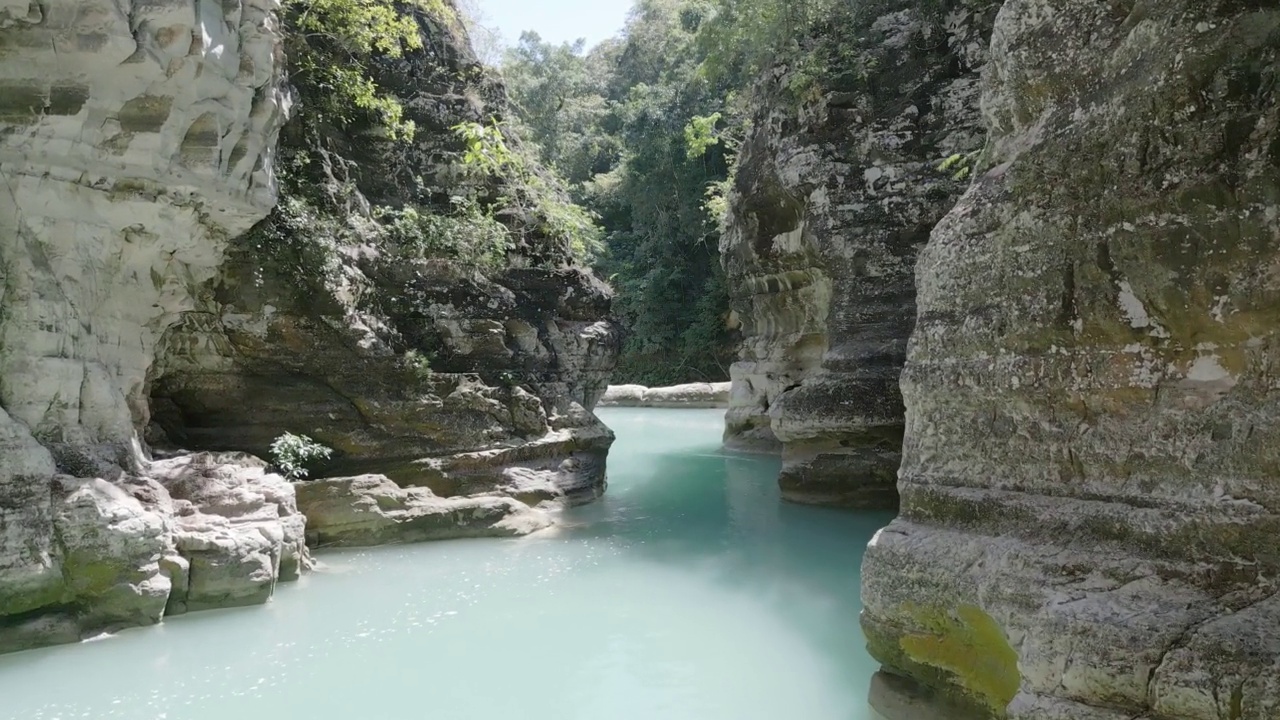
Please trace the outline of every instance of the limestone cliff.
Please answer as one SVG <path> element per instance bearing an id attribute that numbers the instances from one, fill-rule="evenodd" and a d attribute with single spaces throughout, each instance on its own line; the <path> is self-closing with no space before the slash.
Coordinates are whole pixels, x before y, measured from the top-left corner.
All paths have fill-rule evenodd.
<path id="1" fill-rule="evenodd" d="M 282 33 L 274 2 L 0 2 L 0 538 L 0 652 L 75 639 L 100 630 L 157 622 L 165 613 L 263 602 L 310 563 L 304 540 L 342 544 L 530 532 L 547 521 L 528 506 L 547 500 L 585 502 L 604 490 L 604 458 L 613 436 L 589 411 L 605 388 L 617 350 L 607 286 L 572 261 L 567 245 L 532 200 L 550 187 L 536 178 L 477 177 L 457 169 L 462 140 L 450 128 L 461 122 L 488 123 L 506 109 L 502 88 L 475 61 L 459 26 L 413 10 L 423 49 L 378 61 L 375 81 L 400 97 L 419 130 L 413 143 L 394 142 L 372 125 L 342 132 L 305 113 L 324 99 L 298 75 L 294 92 L 283 83 Z M 443 239 L 422 233 L 419 220 L 462 195 L 498 210 L 478 231 L 493 245 L 480 263 L 404 250 Z M 309 434 L 338 450 L 326 475 L 384 473 L 413 489 L 376 475 L 334 480 L 298 492 L 260 460 L 273 438 L 287 431 Z M 295 98 L 303 109 L 289 124 L 277 158 L 277 135 Z M 311 503 L 317 518 L 305 529 L 299 499 Z M 287 179 L 282 206 L 273 213 L 280 177 Z"/>
<path id="2" fill-rule="evenodd" d="M 1280 716 L 1280 391 L 1275 372 L 1280 356 L 1280 13 L 1274 2 L 1007 0 L 998 15 L 983 85 L 984 120 L 991 137 L 968 193 L 934 231 L 918 267 L 919 313 L 903 383 L 908 418 L 901 475 L 902 515 L 873 541 L 864 564 L 864 624 L 872 651 L 891 671 L 970 704 L 984 716 L 1042 720 L 1259 720 Z"/>
<path id="3" fill-rule="evenodd" d="M 279 37 L 272 3 L 250 0 L 219 3 L 54 1 L 28 2 L 0 2 L 0 370 L 0 650 L 73 639 L 85 630 L 155 621 L 167 611 L 263 600 L 279 578 L 295 577 L 306 556 L 292 488 L 247 458 L 200 455 L 151 464 L 136 432 L 149 421 L 146 382 L 162 332 L 196 304 L 195 288 L 216 275 L 227 241 L 267 214 L 275 198 L 272 151 L 287 104 L 276 59 Z"/>
<path id="4" fill-rule="evenodd" d="M 536 190 L 508 176 L 472 177 L 463 168 L 464 140 L 452 129 L 461 123 L 499 124 L 507 108 L 504 89 L 476 59 L 456 17 L 415 11 L 423 49 L 381 62 L 375 73 L 379 85 L 395 93 L 417 130 L 411 142 L 388 138 L 369 125 L 338 132 L 303 114 L 282 135 L 281 154 L 290 168 L 280 208 L 261 227 L 234 242 L 218 278 L 166 336 L 150 385 L 157 440 L 200 449 L 245 449 L 265 455 L 273 438 L 286 431 L 306 434 L 338 451 L 325 475 L 380 473 L 405 486 L 423 486 L 442 496 L 542 492 L 577 502 L 595 499 L 604 490 L 604 460 L 614 436 L 589 412 L 604 391 L 617 353 L 617 332 L 609 319 L 611 291 L 588 271 L 574 266 L 563 238 L 547 234 L 530 196 Z M 492 226 L 512 245 L 505 253 L 470 264 L 433 247 Z M 472 217 L 478 228 L 448 219 L 460 195 L 495 204 L 503 225 Z M 447 225 L 413 241 L 388 228 L 388 217 L 429 219 Z M 298 83 L 302 108 L 328 90 Z"/>
<path id="5" fill-rule="evenodd" d="M 899 0 L 864 4 L 837 13 L 819 33 L 812 67 L 779 68 L 757 89 L 761 104 L 740 159 L 722 251 L 744 337 L 741 359 L 732 369 L 733 387 L 725 440 L 731 448 L 783 452 L 782 488 L 788 500 L 862 507 L 893 507 L 904 413 L 898 383 L 916 310 L 912 277 L 916 257 L 931 229 L 963 191 L 964 160 L 943 171 L 938 167 L 954 156 L 962 159 L 981 147 L 984 137 L 977 108 L 978 74 L 986 60 L 986 41 L 997 4 L 991 0 L 957 0 L 933 3 Z"/>

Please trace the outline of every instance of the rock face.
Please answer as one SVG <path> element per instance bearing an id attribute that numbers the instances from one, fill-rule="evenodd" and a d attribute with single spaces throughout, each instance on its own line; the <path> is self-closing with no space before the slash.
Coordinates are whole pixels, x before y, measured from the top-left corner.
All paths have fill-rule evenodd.
<path id="1" fill-rule="evenodd" d="M 919 317 L 903 382 L 908 422 L 901 479 L 902 516 L 874 540 L 864 563 L 864 624 L 873 652 L 890 670 L 974 706 L 983 716 L 1043 720 L 1258 720 L 1280 716 L 1280 402 L 1275 372 L 1280 352 L 1280 11 L 1273 3 L 1006 1 L 998 16 L 983 91 L 984 117 L 992 138 L 969 192 L 936 229 L 919 265 Z"/>
<path id="2" fill-rule="evenodd" d="M 512 478 L 539 477 L 570 502 L 594 501 L 605 489 L 605 458 L 614 435 L 590 413 L 605 388 L 618 352 L 618 332 L 610 320 L 611 290 L 590 272 L 574 266 L 558 239 L 537 234 L 543 220 L 514 206 L 497 210 L 515 247 L 500 264 L 481 267 L 407 252 L 400 239 L 377 228 L 378 211 L 446 212 L 453 197 L 473 193 L 481 204 L 527 192 L 514 178 L 470 178 L 461 164 L 466 143 L 451 129 L 464 122 L 487 123 L 506 112 L 505 90 L 476 59 L 457 22 L 420 11 L 414 14 L 424 47 L 377 68 L 378 84 L 397 95 L 418 132 L 408 144 L 357 127 L 337 134 L 302 117 L 285 131 L 280 152 L 296 171 L 279 208 L 266 223 L 234 243 L 217 279 L 166 336 L 150 385 L 156 439 L 198 449 L 243 449 L 265 455 L 273 439 L 287 431 L 305 434 L 337 451 L 325 475 L 381 474 L 405 487 L 422 486 L 442 497 L 490 493 L 514 486 Z M 302 106 L 328 89 L 299 85 Z"/>
<path id="3" fill-rule="evenodd" d="M 445 260 L 407 260 L 364 230 L 376 223 L 369 207 L 447 204 L 468 180 L 453 161 L 463 148 L 451 126 L 502 114 L 504 94 L 476 62 L 456 24 L 437 24 L 418 12 L 425 49 L 377 65 L 378 84 L 400 95 L 420 134 L 413 144 L 393 143 L 372 127 L 331 137 L 317 150 L 315 124 L 292 122 L 283 155 L 291 162 L 319 158 L 294 185 L 337 200 L 320 219 L 292 194 L 277 211 L 276 136 L 290 106 L 280 76 L 281 38 L 273 2 L 0 2 L 0 513 L 0 652 L 77 639 L 102 630 L 158 622 L 165 614 L 265 602 L 279 581 L 296 578 L 310 563 L 294 488 L 256 458 L 284 431 L 304 432 L 337 448 L 331 474 L 379 472 L 416 489 L 401 489 L 389 478 L 347 483 L 339 497 L 316 498 L 323 486 L 307 487 L 313 539 L 344 544 L 532 532 L 548 517 L 529 505 L 594 500 L 604 489 L 604 459 L 613 436 L 589 411 L 605 388 L 618 349 L 607 286 L 569 261 L 568 249 L 545 233 L 522 188 L 501 177 L 484 180 L 481 200 L 514 196 L 516 208 L 499 214 L 503 255 L 481 270 Z"/>
<path id="4" fill-rule="evenodd" d="M 552 526 L 551 516 L 512 497 L 495 495 L 445 499 L 437 497 L 427 488 L 402 488 L 384 476 L 368 475 L 354 478 L 337 478 L 302 484 L 298 489 L 298 502 L 308 520 L 307 541 L 313 547 L 354 547 L 470 537 L 506 537 L 523 535 Z"/>
<path id="5" fill-rule="evenodd" d="M 795 94 L 796 77 L 784 68 L 775 72 L 758 92 L 764 99 L 742 153 L 721 250 L 744 337 L 741 359 L 732 369 L 733 384 L 725 444 L 736 449 L 783 451 L 783 496 L 791 501 L 864 507 L 893 507 L 904 414 L 898 383 L 915 314 L 912 277 L 915 260 L 930 231 L 961 194 L 967 158 L 984 140 L 977 104 L 979 71 L 986 61 L 986 40 L 998 3 L 991 0 L 954 0 L 927 4 L 898 0 L 871 4 L 838 13 L 825 33 L 824 74 L 814 87 Z M 954 156 L 961 161 L 943 172 L 938 166 Z"/>
<path id="6" fill-rule="evenodd" d="M 265 463 L 255 457 L 242 454 L 201 453 L 156 461 L 149 466 L 150 474 L 170 498 L 171 506 L 161 508 L 174 517 L 173 528 L 179 559 L 168 566 L 173 584 L 166 609 L 168 615 L 195 610 L 241 606 L 265 602 L 271 595 L 277 580 L 295 580 L 310 563 L 303 533 L 307 522 L 296 504 L 294 486 L 279 476 L 268 472 Z"/>
<path id="7" fill-rule="evenodd" d="M 211 462 L 206 455 L 152 465 L 137 434 L 150 417 L 145 383 L 161 333 L 195 305 L 196 286 L 215 276 L 228 240 L 266 215 L 275 199 L 272 151 L 287 105 L 276 62 L 279 38 L 272 2 L 55 2 L 0 2 L 0 367 L 0 651 L 67 640 L 103 628 L 154 622 L 167 610 L 259 601 L 306 561 L 291 487 L 238 460 L 226 459 L 214 485 L 197 493 L 189 485 L 190 472 Z"/>
<path id="8" fill-rule="evenodd" d="M 728 408 L 731 389 L 731 383 L 697 383 L 661 388 L 650 388 L 639 385 L 624 385 L 610 386 L 599 403 L 603 406 L 677 408 Z"/>

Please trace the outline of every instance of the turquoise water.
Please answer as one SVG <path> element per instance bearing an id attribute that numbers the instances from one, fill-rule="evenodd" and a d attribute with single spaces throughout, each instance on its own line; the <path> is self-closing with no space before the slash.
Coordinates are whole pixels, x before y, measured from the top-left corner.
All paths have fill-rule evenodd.
<path id="1" fill-rule="evenodd" d="M 888 515 L 861 515 L 782 505 L 775 486 L 777 460 L 726 456 L 718 451 L 723 416 L 715 410 L 605 410 L 601 415 L 620 436 L 610 459 L 610 490 L 603 502 L 569 512 L 565 529 L 520 540 L 464 541 L 324 554 L 325 571 L 280 589 L 269 606 L 187 616 L 96 642 L 0 657 L 0 718 L 7 720 L 292 720 L 868 720 L 865 696 L 874 664 L 865 654 L 858 625 L 858 572 L 863 546 Z"/>

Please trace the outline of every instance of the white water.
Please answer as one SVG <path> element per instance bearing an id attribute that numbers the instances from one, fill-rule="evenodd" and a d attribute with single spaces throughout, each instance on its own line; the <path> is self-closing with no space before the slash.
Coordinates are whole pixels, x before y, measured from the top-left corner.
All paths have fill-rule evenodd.
<path id="1" fill-rule="evenodd" d="M 0 718 L 7 720 L 293 720 L 867 720 L 866 691 L 875 663 L 865 654 L 857 622 L 859 565 L 864 545 L 888 515 L 843 513 L 780 504 L 775 484 L 777 460 L 726 456 L 718 451 L 723 416 L 718 411 L 612 409 L 600 414 L 620 435 L 610 459 L 610 490 L 603 502 L 569 512 L 567 528 L 521 540 L 464 541 L 323 554 L 326 571 L 281 588 L 267 607 L 191 615 L 96 642 L 0 657 Z"/>

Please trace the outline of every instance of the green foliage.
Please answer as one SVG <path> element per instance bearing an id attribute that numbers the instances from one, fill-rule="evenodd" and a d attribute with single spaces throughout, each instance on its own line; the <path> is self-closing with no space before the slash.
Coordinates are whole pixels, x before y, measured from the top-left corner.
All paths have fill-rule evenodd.
<path id="1" fill-rule="evenodd" d="M 522 172 L 524 168 L 523 160 L 509 149 L 504 135 L 495 120 L 488 126 L 478 123 L 468 122 L 455 125 L 452 129 L 466 144 L 463 160 L 464 167 L 483 177 L 498 175 L 508 171 Z"/>
<path id="2" fill-rule="evenodd" d="M 704 208 L 709 216 L 714 220 L 718 228 L 723 231 L 729 218 L 729 193 L 732 187 L 733 179 L 732 175 L 724 180 L 709 183 L 704 195 L 706 199 L 704 204 Z"/>
<path id="3" fill-rule="evenodd" d="M 952 174 L 952 178 L 957 181 L 962 181 L 966 179 L 971 175 L 974 162 L 978 153 L 957 153 L 950 156 L 940 163 L 937 169 L 942 172 L 948 172 Z"/>
<path id="4" fill-rule="evenodd" d="M 569 200 L 560 188 L 552 186 L 541 177 L 533 176 L 528 181 L 535 191 L 535 215 L 542 220 L 540 228 L 545 235 L 567 241 L 571 258 L 579 264 L 588 265 L 598 258 L 604 247 L 602 230 L 596 221 L 596 216 L 586 208 Z"/>
<path id="5" fill-rule="evenodd" d="M 722 112 L 716 112 L 708 116 L 696 116 L 684 127 L 684 134 L 689 159 L 702 158 L 712 146 L 719 144 L 720 140 L 716 132 L 716 127 L 722 117 Z"/>
<path id="6" fill-rule="evenodd" d="M 255 227 L 246 238 L 253 243 L 258 257 L 269 261 L 288 276 L 300 280 L 299 286 L 315 283 L 322 286 L 335 285 L 342 271 L 337 242 L 347 230 L 329 214 L 322 212 L 304 198 L 294 194 L 283 193 L 275 211 L 267 220 Z"/>
<path id="7" fill-rule="evenodd" d="M 620 147 L 617 137 L 600 131 L 610 112 L 606 85 L 611 72 L 603 53 L 596 52 L 584 55 L 584 43 L 554 45 L 542 42 L 537 33 L 524 33 L 517 46 L 508 52 L 504 65 L 504 75 L 509 91 L 527 135 L 536 138 L 539 157 L 547 165 L 553 167 L 573 186 L 589 181 L 597 173 L 606 172 L 617 159 Z"/>
<path id="8" fill-rule="evenodd" d="M 622 37 L 585 52 L 581 44 L 552 45 L 529 33 L 508 55 L 503 69 L 513 100 L 543 159 L 566 177 L 572 196 L 596 215 L 603 229 L 605 247 L 596 265 L 619 292 L 615 307 L 628 332 L 616 380 L 653 383 L 725 379 L 737 347 L 727 324 L 728 298 L 720 266 L 717 237 L 726 211 L 729 171 L 742 129 L 741 91 L 753 78 L 737 70 L 746 63 L 709 55 L 716 43 L 707 33 L 725 28 L 720 0 L 639 0 Z M 752 15 L 745 6 L 736 7 L 744 19 Z"/>
<path id="9" fill-rule="evenodd" d="M 442 0 L 285 0 L 286 40 L 290 74 L 304 108 L 282 132 L 280 171 L 281 198 L 277 210 L 248 236 L 262 262 L 294 283 L 298 302 L 384 303 L 388 298 L 364 291 L 386 275 L 396 279 L 400 267 L 426 260 L 443 260 L 486 272 L 501 270 L 518 253 L 530 262 L 560 267 L 569 258 L 583 263 L 601 251 L 601 232 L 589 211 L 573 203 L 561 180 L 542 169 L 528 147 L 500 121 L 457 124 L 450 133 L 416 133 L 411 119 L 433 126 L 455 108 L 425 108 L 415 99 L 458 91 L 479 93 L 481 103 L 490 101 L 485 71 L 443 50 L 462 37 L 453 3 Z M 404 73 L 434 64 L 443 72 L 421 78 L 427 86 L 415 88 Z M 385 160 L 388 173 L 378 173 Z"/>
<path id="10" fill-rule="evenodd" d="M 286 432 L 275 439 L 271 446 L 271 451 L 274 464 L 288 480 L 296 482 L 305 479 L 309 474 L 308 465 L 318 460 L 328 459 L 332 454 L 332 449 L 321 444 L 304 435 L 296 435 Z"/>
<path id="11" fill-rule="evenodd" d="M 794 71 L 798 62 L 804 61 L 808 32 L 814 24 L 831 15 L 842 3 L 838 0 L 704 0 L 686 3 L 700 8 L 703 19 L 699 26 L 697 41 L 702 55 L 699 71 L 710 80 L 745 88 L 767 69 L 775 65 L 785 65 Z M 792 82 L 798 82 L 806 73 L 794 72 Z"/>
<path id="12" fill-rule="evenodd" d="M 381 224 L 381 239 L 395 252 L 405 259 L 448 258 L 463 265 L 492 270 L 502 265 L 511 246 L 510 231 L 490 215 L 467 203 L 459 203 L 453 214 L 438 214 L 428 210 L 406 207 L 401 209 L 379 208 L 374 214 Z"/>
<path id="13" fill-rule="evenodd" d="M 402 13 L 393 0 L 285 0 L 286 50 L 294 80 L 315 89 L 309 96 L 308 112 L 315 115 L 317 122 L 330 124 L 340 129 L 348 129 L 361 115 L 374 114 L 383 130 L 394 138 L 411 139 L 415 131 L 414 123 L 403 118 L 403 107 L 397 98 L 381 89 L 372 78 L 371 67 L 375 57 L 399 58 L 406 51 L 422 49 L 422 40 L 416 20 L 411 14 Z M 447 21 L 453 21 L 452 11 L 440 0 L 418 0 L 419 8 Z"/>
<path id="14" fill-rule="evenodd" d="M 417 350 L 411 349 L 404 354 L 402 361 L 405 367 L 420 381 L 424 382 L 429 380 L 433 377 L 434 373 L 431 367 L 429 358 L 421 352 Z"/>
<path id="15" fill-rule="evenodd" d="M 581 264 L 589 264 L 602 249 L 601 230 L 588 210 L 570 200 L 559 179 L 550 171 L 541 172 L 521 155 L 511 149 L 501 128 L 494 120 L 489 125 L 462 123 L 451 128 L 466 144 L 462 165 L 467 172 L 480 177 L 504 176 L 511 179 L 518 190 L 501 198 L 500 204 L 517 207 L 536 223 L 539 231 L 546 236 L 565 243 L 572 259 Z"/>

